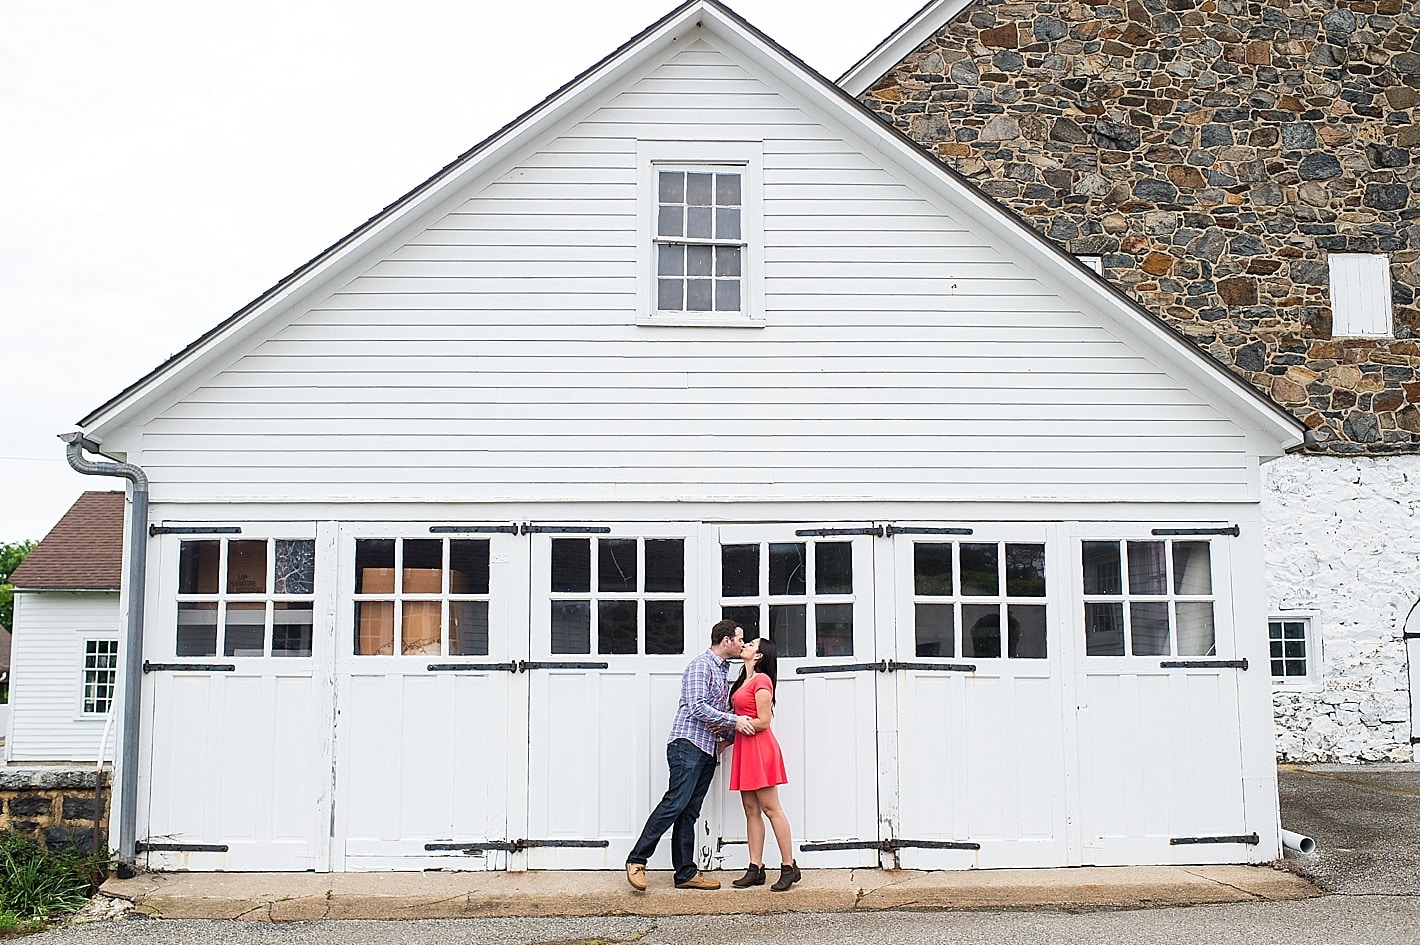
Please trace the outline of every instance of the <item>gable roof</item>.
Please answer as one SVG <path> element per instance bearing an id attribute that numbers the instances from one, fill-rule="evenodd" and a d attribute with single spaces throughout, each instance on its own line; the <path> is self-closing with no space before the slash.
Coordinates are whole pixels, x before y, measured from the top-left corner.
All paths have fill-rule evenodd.
<path id="1" fill-rule="evenodd" d="M 926 4 L 841 76 L 837 83 L 846 93 L 857 98 L 893 67 L 968 6 L 972 0 L 930 0 Z"/>
<path id="2" fill-rule="evenodd" d="M 121 581 L 124 523 L 125 493 L 120 491 L 84 493 L 11 575 L 11 582 L 18 590 L 118 590 Z"/>
<path id="3" fill-rule="evenodd" d="M 1158 361 L 1180 382 L 1205 392 L 1207 399 L 1242 428 L 1262 436 L 1253 452 L 1269 457 L 1302 444 L 1302 427 L 1293 417 L 1175 334 L 1132 301 L 896 129 L 717 0 L 688 0 L 509 124 L 462 155 L 153 371 L 79 421 L 87 436 L 102 444 L 105 434 L 143 417 L 142 413 L 213 369 L 301 303 L 332 284 L 369 254 L 443 205 L 447 200 L 498 173 L 537 145 L 542 136 L 637 76 L 653 59 L 693 40 L 699 30 L 734 49 L 766 77 L 772 77 L 840 131 L 864 143 L 882 161 L 1018 257 L 1036 262 L 1057 277 L 1052 285 L 1104 317 L 1109 329 Z M 942 14 L 948 3 L 933 3 L 918 13 L 924 24 Z"/>

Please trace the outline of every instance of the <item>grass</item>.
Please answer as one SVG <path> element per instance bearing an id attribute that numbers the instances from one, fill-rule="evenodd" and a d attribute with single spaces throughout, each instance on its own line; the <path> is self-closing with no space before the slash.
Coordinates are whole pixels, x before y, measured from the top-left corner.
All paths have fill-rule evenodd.
<path id="1" fill-rule="evenodd" d="M 104 876 L 107 864 L 105 857 L 71 852 L 45 850 L 34 838 L 4 830 L 0 835 L 0 936 L 26 933 L 44 927 L 44 920 L 51 920 L 76 911 L 85 905 Z"/>

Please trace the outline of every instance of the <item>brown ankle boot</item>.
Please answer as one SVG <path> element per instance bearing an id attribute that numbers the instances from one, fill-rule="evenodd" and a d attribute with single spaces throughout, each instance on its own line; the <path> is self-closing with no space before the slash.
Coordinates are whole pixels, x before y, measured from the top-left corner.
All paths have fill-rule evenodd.
<path id="1" fill-rule="evenodd" d="M 795 863 L 782 864 L 779 879 L 770 887 L 774 891 L 779 892 L 786 891 L 796 882 L 802 879 L 802 873 Z"/>
<path id="2" fill-rule="evenodd" d="M 764 885 L 766 881 L 766 872 L 764 866 L 751 863 L 742 877 L 731 882 L 733 887 L 742 888 Z"/>

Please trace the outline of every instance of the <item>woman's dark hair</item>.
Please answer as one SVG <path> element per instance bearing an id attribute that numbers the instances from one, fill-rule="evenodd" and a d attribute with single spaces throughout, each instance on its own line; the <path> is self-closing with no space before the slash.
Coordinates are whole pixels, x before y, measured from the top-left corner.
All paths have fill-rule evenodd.
<path id="1" fill-rule="evenodd" d="M 777 703 L 777 649 L 768 637 L 759 637 L 758 642 L 760 659 L 757 665 L 757 672 L 767 675 L 772 685 L 772 704 Z M 733 685 L 730 692 L 731 697 L 742 687 L 748 676 L 748 672 L 742 672 Z"/>

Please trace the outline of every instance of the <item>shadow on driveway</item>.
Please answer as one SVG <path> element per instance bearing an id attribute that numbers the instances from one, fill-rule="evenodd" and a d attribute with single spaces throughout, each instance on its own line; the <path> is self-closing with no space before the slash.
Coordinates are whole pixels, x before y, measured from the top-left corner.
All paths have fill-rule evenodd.
<path id="1" fill-rule="evenodd" d="M 1283 765 L 1278 766 L 1282 827 L 1312 837 L 1317 843 L 1317 852 L 1308 857 L 1289 852 L 1287 859 L 1329 892 L 1347 895 L 1420 895 L 1420 764 L 1328 765 Z"/>

